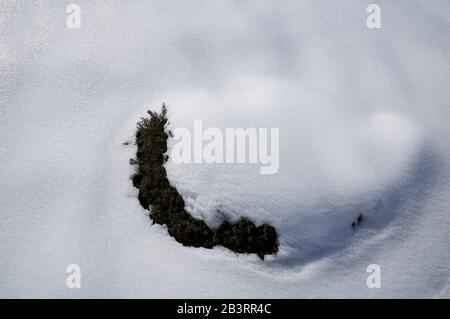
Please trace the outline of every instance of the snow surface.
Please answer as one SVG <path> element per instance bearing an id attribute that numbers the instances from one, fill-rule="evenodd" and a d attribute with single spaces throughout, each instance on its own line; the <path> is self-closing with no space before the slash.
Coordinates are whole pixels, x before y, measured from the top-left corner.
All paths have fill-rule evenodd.
<path id="1" fill-rule="evenodd" d="M 366 6 L 374 1 L 196 1 L 77 1 L 82 10 L 81 29 L 66 29 L 66 3 L 54 1 L 0 1 L 0 297 L 155 297 L 273 297 L 277 298 L 346 297 L 382 298 L 393 297 L 450 297 L 449 267 L 450 257 L 450 41 L 450 3 L 446 1 L 381 1 L 382 29 L 366 29 Z M 191 213 L 215 225 L 224 217 L 249 216 L 258 223 L 267 222 L 274 225 L 280 234 L 280 254 L 263 262 L 253 255 L 237 255 L 219 246 L 211 250 L 183 247 L 171 238 L 163 226 L 152 225 L 129 179 L 134 169 L 127 164 L 137 149 L 121 144 L 133 140 L 136 121 L 149 109 L 158 109 L 164 100 L 168 105 L 172 127 L 192 127 L 194 120 L 203 120 L 205 127 L 280 127 L 280 169 L 277 175 L 259 175 L 259 165 L 208 165 L 167 163 L 169 178 L 183 196 Z M 366 266 L 379 263 L 382 274 L 382 289 L 366 288 Z M 81 265 L 81 289 L 66 288 L 66 266 L 73 263 Z M 356 232 L 349 225 L 360 212 L 366 217 Z"/>

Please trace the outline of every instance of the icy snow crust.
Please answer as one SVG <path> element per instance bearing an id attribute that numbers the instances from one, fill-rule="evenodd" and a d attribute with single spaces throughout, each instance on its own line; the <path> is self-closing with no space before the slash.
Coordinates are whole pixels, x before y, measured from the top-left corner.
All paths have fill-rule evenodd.
<path id="1" fill-rule="evenodd" d="M 365 27 L 367 1 L 286 1 L 282 2 L 159 1 L 107 2 L 79 1 L 82 11 L 82 28 L 74 31 L 65 27 L 65 4 L 53 1 L 9 1 L 0 3 L 0 297 L 377 297 L 449 297 L 450 225 L 450 117 L 448 84 L 450 80 L 449 1 L 378 1 L 382 9 L 382 28 L 375 31 Z M 259 165 L 233 165 L 165 164 L 171 181 L 185 199 L 189 212 L 215 226 L 224 218 L 235 219 L 246 215 L 259 224 L 265 222 L 275 226 L 280 236 L 280 253 L 263 262 L 253 255 L 236 255 L 220 246 L 210 250 L 183 247 L 169 236 L 163 226 L 152 225 L 129 179 L 133 172 L 127 161 L 135 155 L 136 147 L 121 144 L 133 140 L 136 123 L 148 108 L 158 110 L 164 100 L 168 105 L 172 127 L 192 128 L 194 120 L 203 120 L 205 127 L 280 127 L 280 169 L 277 175 L 259 175 Z M 382 271 L 382 289 L 366 288 L 366 266 L 379 263 Z M 81 265 L 82 289 L 66 288 L 66 266 L 73 263 Z M 365 214 L 362 225 L 354 230 L 349 226 L 359 213 Z"/>

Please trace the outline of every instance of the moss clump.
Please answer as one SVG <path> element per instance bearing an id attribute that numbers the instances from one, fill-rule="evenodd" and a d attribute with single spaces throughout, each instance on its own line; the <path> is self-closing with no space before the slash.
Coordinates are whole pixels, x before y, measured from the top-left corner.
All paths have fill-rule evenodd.
<path id="1" fill-rule="evenodd" d="M 131 159 L 130 164 L 137 165 L 138 171 L 133 177 L 133 185 L 139 189 L 138 199 L 144 208 L 151 209 L 150 218 L 156 223 L 167 226 L 169 234 L 179 242 L 186 246 L 211 248 L 216 245 L 221 245 L 228 248 L 237 253 L 254 253 L 263 259 L 265 255 L 278 252 L 277 235 L 275 227 L 265 224 L 258 227 L 246 218 L 241 218 L 234 225 L 225 220 L 217 230 L 211 230 L 204 221 L 193 218 L 184 208 L 185 204 L 183 199 L 175 188 L 168 181 L 164 163 L 168 160 L 167 151 L 167 140 L 171 135 L 170 131 L 166 131 L 168 122 L 164 103 L 160 113 L 148 111 L 149 117 L 141 119 L 137 124 L 136 143 L 138 147 L 136 159 Z"/>
<path id="2" fill-rule="evenodd" d="M 275 228 L 266 224 L 259 227 L 246 218 L 241 218 L 238 222 L 234 224 L 224 221 L 219 228 L 215 231 L 214 236 L 215 242 L 236 252 L 241 253 L 256 253 L 262 260 L 266 254 L 272 254 L 277 252 L 278 248 L 276 244 L 277 236 Z"/>

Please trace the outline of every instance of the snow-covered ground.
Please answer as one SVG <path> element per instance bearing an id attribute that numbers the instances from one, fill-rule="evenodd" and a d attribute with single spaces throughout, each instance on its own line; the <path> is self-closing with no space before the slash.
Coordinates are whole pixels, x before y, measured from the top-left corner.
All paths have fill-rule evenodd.
<path id="1" fill-rule="evenodd" d="M 321 297 L 450 297 L 450 89 L 450 1 L 377 1 L 381 8 L 382 29 L 366 28 L 366 8 L 372 1 L 77 1 L 82 10 L 80 30 L 66 28 L 66 3 L 61 1 L 0 1 L 0 297 L 277 297 L 296 298 Z M 280 235 L 280 254 L 262 261 L 254 255 L 238 255 L 218 246 L 211 250 L 182 247 L 161 226 L 151 224 L 128 177 L 134 173 L 128 162 L 137 149 L 121 144 L 133 140 L 137 120 L 149 109 L 158 109 L 164 100 L 168 105 L 172 127 L 192 127 L 194 120 L 202 120 L 207 127 L 275 127 L 280 129 L 280 168 L 277 175 L 259 175 L 259 165 L 208 165 L 167 163 L 169 178 L 183 196 L 191 213 L 214 225 L 219 220 L 218 209 L 231 219 L 242 215 L 275 225 Z M 75 263 L 81 266 L 81 289 L 66 288 L 66 266 Z M 368 264 L 381 266 L 382 289 L 369 289 L 366 285 Z M 349 224 L 361 212 L 366 218 L 355 232 Z"/>

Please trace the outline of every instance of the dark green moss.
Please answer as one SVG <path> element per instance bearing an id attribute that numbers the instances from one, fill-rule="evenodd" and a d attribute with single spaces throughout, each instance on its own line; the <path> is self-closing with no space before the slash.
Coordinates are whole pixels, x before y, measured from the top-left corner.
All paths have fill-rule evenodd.
<path id="1" fill-rule="evenodd" d="M 278 248 L 276 244 L 277 236 L 275 228 L 266 224 L 259 227 L 246 218 L 242 218 L 234 225 L 226 221 L 223 222 L 219 228 L 215 231 L 214 238 L 216 242 L 238 253 L 255 253 L 262 258 L 267 254 L 273 254 L 277 252 Z"/>
<path id="2" fill-rule="evenodd" d="M 252 222 L 246 218 L 241 218 L 234 225 L 225 220 L 217 230 L 211 230 L 204 221 L 193 218 L 184 208 L 185 204 L 183 199 L 175 188 L 169 183 L 164 165 L 168 158 L 165 154 L 167 150 L 167 141 L 171 134 L 167 129 L 168 122 L 164 103 L 160 113 L 148 111 L 149 117 L 141 119 L 137 124 L 136 143 L 138 147 L 136 159 L 130 159 L 130 164 L 137 166 L 137 173 L 132 177 L 133 185 L 139 189 L 138 199 L 143 207 L 151 210 L 150 217 L 156 224 L 167 225 L 169 234 L 179 242 L 186 246 L 211 248 L 216 245 L 221 245 L 228 248 L 237 253 L 254 253 L 263 259 L 265 255 L 278 252 L 277 235 L 275 227 L 265 224 L 258 227 Z"/>

